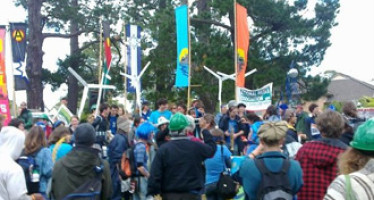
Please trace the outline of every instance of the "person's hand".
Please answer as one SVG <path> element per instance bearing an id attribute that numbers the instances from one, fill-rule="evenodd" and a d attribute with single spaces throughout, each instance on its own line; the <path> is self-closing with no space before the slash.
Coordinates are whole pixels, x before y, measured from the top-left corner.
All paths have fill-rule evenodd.
<path id="1" fill-rule="evenodd" d="M 41 194 L 37 193 L 31 195 L 32 200 L 44 200 L 44 198 Z"/>

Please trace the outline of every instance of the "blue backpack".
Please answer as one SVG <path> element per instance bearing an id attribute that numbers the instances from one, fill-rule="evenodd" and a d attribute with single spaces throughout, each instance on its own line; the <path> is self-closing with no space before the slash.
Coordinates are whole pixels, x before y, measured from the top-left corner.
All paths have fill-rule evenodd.
<path id="1" fill-rule="evenodd" d="M 100 160 L 100 164 L 99 166 L 95 166 L 93 170 L 95 173 L 95 177 L 89 180 L 84 183 L 70 194 L 63 198 L 63 200 L 73 200 L 77 199 L 82 200 L 97 200 L 101 199 L 100 197 L 102 186 L 102 175 L 104 170 L 104 166 L 101 159 Z"/>
<path id="2" fill-rule="evenodd" d="M 22 167 L 25 177 L 28 194 L 39 193 L 40 174 L 40 170 L 39 167 L 36 162 L 35 157 L 39 151 L 37 151 L 32 154 L 28 155 L 26 155 L 23 151 L 20 158 L 18 158 L 16 162 Z"/>

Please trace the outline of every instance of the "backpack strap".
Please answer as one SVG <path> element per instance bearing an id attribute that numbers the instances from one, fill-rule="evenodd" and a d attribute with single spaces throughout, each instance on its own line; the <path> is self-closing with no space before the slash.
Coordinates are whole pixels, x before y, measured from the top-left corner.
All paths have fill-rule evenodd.
<path id="1" fill-rule="evenodd" d="M 65 137 L 64 137 L 60 139 L 55 145 L 52 152 L 52 159 L 53 163 L 55 163 L 57 158 L 57 153 L 60 148 L 63 142 L 64 144 L 65 140 Z"/>

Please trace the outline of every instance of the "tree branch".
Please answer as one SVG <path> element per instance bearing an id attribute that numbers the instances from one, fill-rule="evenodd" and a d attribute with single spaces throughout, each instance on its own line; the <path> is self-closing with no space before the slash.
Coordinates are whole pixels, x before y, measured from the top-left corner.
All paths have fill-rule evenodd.
<path id="1" fill-rule="evenodd" d="M 232 31 L 233 30 L 231 26 L 226 25 L 216 21 L 204 19 L 194 18 L 189 19 L 192 21 L 190 22 L 196 23 L 200 22 L 201 23 L 211 24 L 222 27 L 229 30 L 230 31 Z"/>
<path id="2" fill-rule="evenodd" d="M 69 34 L 51 33 L 43 33 L 43 39 L 44 39 L 52 37 L 64 38 L 68 39 L 75 36 L 79 35 L 87 31 L 88 30 L 82 30 L 75 33 Z"/>

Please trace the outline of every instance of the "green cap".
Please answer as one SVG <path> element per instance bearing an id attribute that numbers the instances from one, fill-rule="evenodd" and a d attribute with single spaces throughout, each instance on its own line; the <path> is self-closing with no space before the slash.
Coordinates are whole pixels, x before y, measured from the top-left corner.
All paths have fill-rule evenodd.
<path id="1" fill-rule="evenodd" d="M 49 120 L 49 118 L 47 114 L 43 113 L 40 118 L 42 119 Z"/>
<path id="2" fill-rule="evenodd" d="M 369 120 L 363 124 L 359 126 L 354 135 L 354 137 L 352 141 L 350 142 L 350 146 L 354 148 L 359 150 L 374 151 L 374 120 Z"/>
<path id="3" fill-rule="evenodd" d="M 189 124 L 189 122 L 186 116 L 178 112 L 179 113 L 177 113 L 171 117 L 170 121 L 169 126 L 170 131 L 178 131 L 182 130 L 188 126 Z"/>

